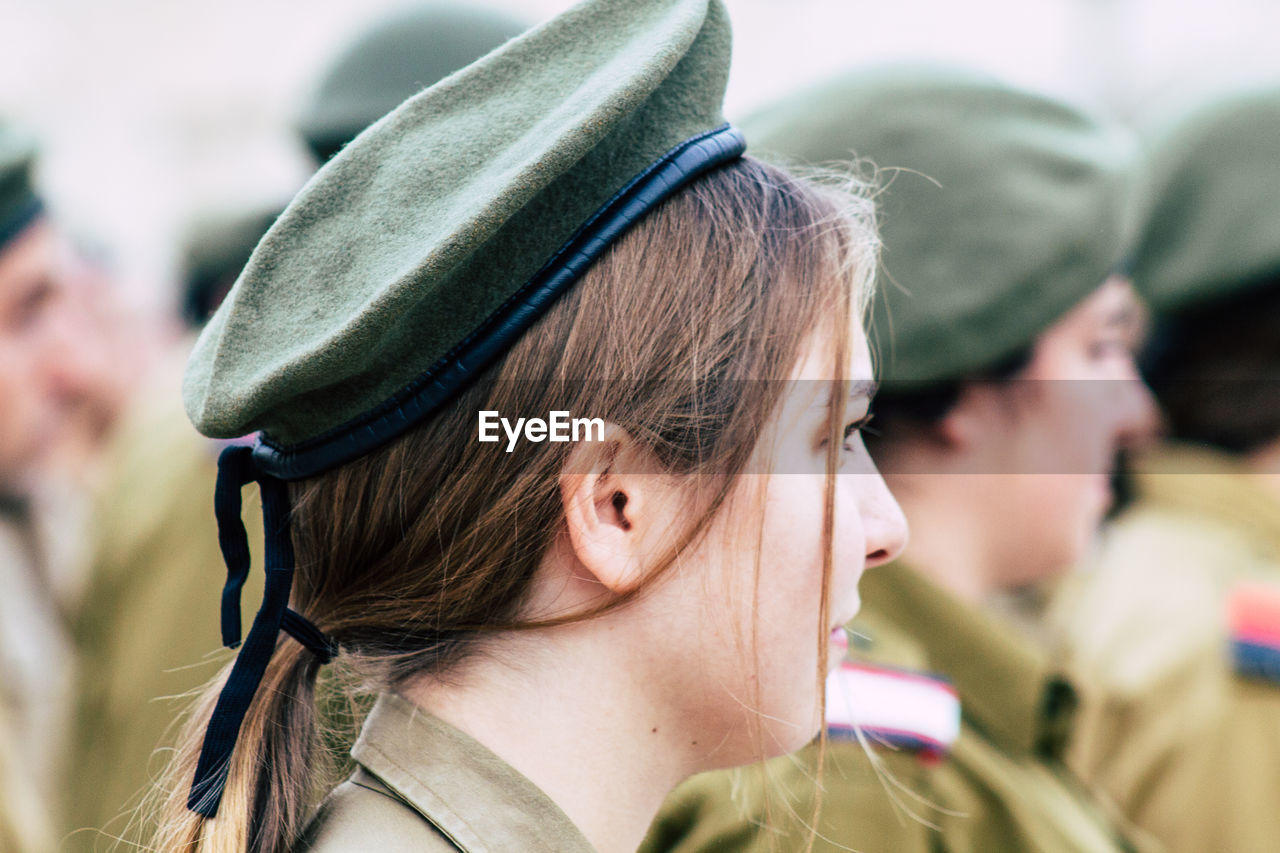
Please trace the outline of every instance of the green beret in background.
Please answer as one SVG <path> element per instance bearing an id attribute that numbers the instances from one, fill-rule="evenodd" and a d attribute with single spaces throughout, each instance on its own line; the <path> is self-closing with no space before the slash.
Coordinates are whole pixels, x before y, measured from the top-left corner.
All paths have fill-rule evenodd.
<path id="1" fill-rule="evenodd" d="M 864 157 L 879 169 L 883 189 L 876 198 L 883 246 L 881 283 L 871 327 L 886 390 L 959 378 L 981 372 L 1014 355 L 1105 280 L 1124 258 L 1133 217 L 1129 170 L 1133 149 L 1128 134 L 1048 97 L 1015 89 L 973 72 L 932 66 L 899 65 L 858 71 L 792 97 L 743 123 L 756 151 L 795 164 L 827 165 Z"/>
<path id="2" fill-rule="evenodd" d="M 40 213 L 42 206 L 32 187 L 30 174 L 35 154 L 34 144 L 27 134 L 0 120 L 0 249 L 19 233 Z"/>
<path id="3" fill-rule="evenodd" d="M 328 67 L 297 122 L 297 131 L 320 163 L 327 161 L 360 132 L 418 92 L 471 63 L 522 32 L 528 25 L 495 11 L 438 3 L 403 10 L 383 19 L 356 37 Z M 281 205 L 202 214 L 187 230 L 182 248 L 183 315 L 189 326 L 197 329 L 207 321 L 243 268 L 256 244 L 283 209 Z"/>
<path id="4" fill-rule="evenodd" d="M 229 212 L 206 213 L 195 220 L 187 229 L 182 241 L 181 276 L 184 288 L 182 309 L 183 317 L 191 328 L 199 328 L 207 321 L 231 287 L 248 260 L 255 246 L 281 212 L 281 206 L 269 206 Z"/>
<path id="5" fill-rule="evenodd" d="M 1235 95 L 1195 109 L 1157 135 L 1150 150 L 1145 204 L 1146 226 L 1135 254 L 1134 281 L 1157 311 L 1172 311 L 1239 294 L 1280 275 L 1280 87 Z"/>
<path id="6" fill-rule="evenodd" d="M 238 282 L 197 341 L 183 384 L 187 411 L 201 433 L 227 438 L 261 430 L 254 457 L 265 472 L 287 479 L 306 476 L 360 455 L 426 417 L 507 347 L 629 223 L 696 175 L 741 156 L 742 137 L 723 121 L 721 105 L 731 53 L 728 19 L 720 0 L 588 0 L 417 95 L 365 131 L 316 173 L 260 242 Z"/>
<path id="7" fill-rule="evenodd" d="M 499 12 L 454 4 L 440 3 L 404 10 L 375 24 L 355 39 L 330 66 L 297 122 L 298 130 L 319 162 L 324 162 L 369 125 L 398 106 L 405 99 L 475 61 L 526 29 L 527 24 Z"/>

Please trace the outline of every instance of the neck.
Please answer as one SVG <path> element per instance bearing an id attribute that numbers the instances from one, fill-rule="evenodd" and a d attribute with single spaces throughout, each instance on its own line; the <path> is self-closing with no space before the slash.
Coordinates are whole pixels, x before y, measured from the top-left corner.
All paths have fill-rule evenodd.
<path id="1" fill-rule="evenodd" d="M 421 681 L 405 692 L 409 699 L 478 740 L 547 794 L 601 853 L 636 850 L 666 795 L 678 782 L 695 771 L 681 755 L 684 744 L 669 742 L 678 726 L 641 696 L 625 661 L 614 660 L 600 650 L 611 648 L 594 629 L 602 620 L 597 619 L 513 638 L 499 651 L 474 657 L 460 682 Z"/>
<path id="2" fill-rule="evenodd" d="M 976 604 L 981 603 L 995 591 L 990 570 L 993 555 L 985 534 L 987 528 L 978 510 L 983 506 L 981 496 L 991 475 L 945 474 L 899 474 L 887 478 L 890 489 L 898 500 L 911 525 L 912 535 L 903 557 L 913 568 L 964 601 Z"/>

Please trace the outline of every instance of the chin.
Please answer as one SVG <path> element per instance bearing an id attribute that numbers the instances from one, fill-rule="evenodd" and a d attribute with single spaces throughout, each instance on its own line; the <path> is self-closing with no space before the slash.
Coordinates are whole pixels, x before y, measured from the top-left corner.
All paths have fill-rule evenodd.
<path id="1" fill-rule="evenodd" d="M 768 759 L 798 751 L 813 741 L 821 729 L 816 708 L 812 720 L 791 727 L 777 721 L 771 721 L 763 745 L 763 754 L 757 756 L 759 760 Z"/>
<path id="2" fill-rule="evenodd" d="M 822 724 L 820 697 L 810 688 L 803 692 L 809 701 L 805 704 L 793 703 L 786 716 L 778 715 L 772 718 L 764 718 L 766 733 L 766 739 L 763 745 L 768 753 L 765 757 L 771 757 L 796 751 L 811 742 L 818 734 Z"/>

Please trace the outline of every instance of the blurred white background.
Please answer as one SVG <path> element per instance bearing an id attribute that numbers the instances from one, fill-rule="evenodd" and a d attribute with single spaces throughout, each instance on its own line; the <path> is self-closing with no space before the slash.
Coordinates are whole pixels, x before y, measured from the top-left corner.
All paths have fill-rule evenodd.
<path id="1" fill-rule="evenodd" d="M 58 216 L 105 252 L 140 303 L 161 304 L 171 299 L 175 243 L 184 223 L 197 211 L 288 199 L 310 169 L 290 125 L 321 70 L 355 32 L 406 0 L 221 0 L 215 3 L 173 0 L 0 0 L 0 115 L 33 128 L 45 147 L 39 179 Z M 1175 108 L 1183 101 L 1246 82 L 1280 79 L 1280 3 L 1270 0 L 857 0 L 727 0 L 735 30 L 735 58 L 726 107 L 731 118 L 742 115 L 795 87 L 847 67 L 896 58 L 933 58 L 988 69 L 1009 80 L 1056 92 L 1135 122 Z M 538 22 L 571 5 L 570 0 L 494 0 L 490 4 Z"/>

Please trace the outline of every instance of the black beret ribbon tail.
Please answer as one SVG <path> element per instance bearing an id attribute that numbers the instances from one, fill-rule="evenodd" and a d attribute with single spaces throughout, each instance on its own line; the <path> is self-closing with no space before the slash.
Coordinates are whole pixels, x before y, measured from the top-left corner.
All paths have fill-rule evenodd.
<path id="1" fill-rule="evenodd" d="M 328 663 L 337 651 L 335 643 L 304 617 L 288 607 L 294 569 L 294 556 L 289 527 L 290 504 L 286 482 L 258 470 L 250 446 L 228 446 L 220 455 L 214 502 L 219 534 L 219 542 L 228 571 L 221 602 L 221 631 L 223 644 L 231 649 L 241 646 L 240 595 L 251 565 L 247 534 L 241 516 L 241 493 L 244 485 L 256 481 L 260 484 L 266 544 L 265 555 L 266 582 L 263 601 L 218 699 L 207 729 L 187 802 L 188 809 L 212 819 L 217 813 L 239 731 L 275 648 L 278 636 L 282 629 L 315 654 L 321 663 Z"/>

